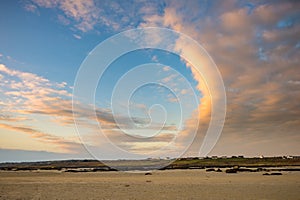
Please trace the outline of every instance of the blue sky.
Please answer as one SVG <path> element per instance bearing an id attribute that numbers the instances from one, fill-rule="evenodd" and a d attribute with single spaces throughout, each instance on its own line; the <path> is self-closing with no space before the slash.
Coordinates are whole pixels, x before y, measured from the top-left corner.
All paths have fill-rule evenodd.
<path id="1" fill-rule="evenodd" d="M 90 37 L 83 38 L 84 42 L 73 37 L 73 31 L 59 23 L 54 13 L 47 9 L 43 9 L 43 13 L 38 15 L 38 14 L 26 11 L 23 4 L 17 1 L 10 1 L 8 2 L 2 3 L 1 10 L 1 27 L 5 27 L 5 32 L 1 38 L 1 52 L 5 55 L 14 55 L 14 59 L 18 62 L 10 62 L 14 67 L 28 71 L 34 70 L 40 74 L 40 75 L 49 77 L 49 79 L 59 82 L 64 81 L 72 84 L 75 75 L 78 67 L 91 49 L 100 41 L 104 40 L 108 35 L 93 35 Z M 59 69 L 60 69 L 64 69 L 62 74 Z"/>
<path id="2" fill-rule="evenodd" d="M 223 79 L 227 98 L 227 107 L 226 120 L 221 137 L 210 155 L 224 155 L 243 154 L 248 156 L 299 154 L 300 102 L 300 89 L 299 62 L 300 24 L 299 3 L 295 1 L 250 1 L 242 0 L 216 1 L 122 1 L 89 0 L 85 1 L 55 0 L 17 0 L 15 1 L 1 1 L 0 6 L 0 137 L 0 150 L 11 155 L 11 160 L 23 160 L 19 157 L 14 158 L 20 151 L 24 151 L 24 159 L 34 159 L 34 155 L 40 155 L 35 159 L 53 159 L 53 154 L 60 158 L 80 158 L 91 157 L 82 146 L 74 125 L 72 110 L 72 93 L 76 75 L 83 61 L 97 45 L 115 34 L 134 28 L 153 27 L 167 28 L 186 34 L 204 47 L 216 64 Z M 175 134 L 190 135 L 199 124 L 194 119 L 200 119 L 199 129 L 194 143 L 185 154 L 196 156 L 210 119 L 210 97 L 206 90 L 202 79 L 189 64 L 178 55 L 158 50 L 145 49 L 133 52 L 122 56 L 112 64 L 99 83 L 95 97 L 98 116 L 97 122 L 103 125 L 107 135 L 127 150 L 138 154 L 147 152 L 150 148 L 154 149 L 169 142 Z M 161 133 L 146 143 L 121 137 L 117 141 L 116 124 L 112 119 L 111 98 L 113 88 L 120 78 L 135 67 L 146 63 L 160 63 L 161 66 L 154 64 L 150 73 L 139 73 L 136 78 L 143 80 L 151 74 L 154 80 L 172 84 L 172 88 L 182 95 L 186 100 L 181 113 L 176 99 L 172 91 L 158 85 L 149 85 L 139 88 L 133 95 L 129 105 L 123 106 L 125 99 L 119 99 L 121 126 L 128 128 L 128 119 L 124 117 L 128 109 L 142 127 L 149 125 L 149 112 L 152 105 L 162 104 L 169 116 Z M 106 154 L 103 158 L 109 159 L 120 158 L 108 149 L 104 143 L 94 144 L 93 140 L 99 142 L 101 138 L 94 139 L 97 129 L 96 124 L 91 123 L 83 129 L 92 142 L 87 145 L 100 145 Z M 163 121 L 161 111 L 156 107 L 152 112 L 154 122 L 153 127 L 138 133 L 144 137 Z M 90 105 L 81 105 L 80 109 L 75 111 L 75 115 L 84 121 L 92 120 L 86 113 Z M 178 40 L 173 40 L 177 49 L 185 46 Z M 197 105 L 193 103 L 191 90 L 196 93 Z M 191 84 L 191 89 L 181 82 L 183 77 Z M 2 157 L 0 161 L 8 161 L 8 156 Z M 206 65 L 199 58 L 199 65 Z M 192 48 L 188 53 L 194 56 Z M 181 75 L 176 77 L 176 71 Z M 197 109 L 201 112 L 195 115 Z"/>

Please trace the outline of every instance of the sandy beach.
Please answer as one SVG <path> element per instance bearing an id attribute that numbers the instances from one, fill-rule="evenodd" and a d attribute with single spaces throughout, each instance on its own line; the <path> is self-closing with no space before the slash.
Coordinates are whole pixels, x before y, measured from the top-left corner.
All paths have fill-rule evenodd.
<path id="1" fill-rule="evenodd" d="M 165 171 L 154 171 L 149 175 L 145 175 L 145 172 L 107 172 L 85 173 L 68 173 L 56 171 L 34 171 L 30 172 L 26 171 L 10 172 L 0 171 L 0 199 L 219 199 L 300 199 L 300 172 L 283 172 L 281 176 L 262 176 L 263 172 L 230 174 L 214 172 L 205 172 L 205 170 L 167 170 Z"/>

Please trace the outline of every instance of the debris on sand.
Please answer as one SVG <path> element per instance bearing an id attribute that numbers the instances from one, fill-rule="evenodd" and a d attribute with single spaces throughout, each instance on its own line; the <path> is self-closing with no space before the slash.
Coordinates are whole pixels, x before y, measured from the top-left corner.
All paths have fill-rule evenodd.
<path id="1" fill-rule="evenodd" d="M 272 173 L 265 173 L 262 175 L 267 175 L 268 176 L 273 175 L 277 176 L 275 175 L 282 175 L 282 173 L 278 172 L 274 172 Z"/>

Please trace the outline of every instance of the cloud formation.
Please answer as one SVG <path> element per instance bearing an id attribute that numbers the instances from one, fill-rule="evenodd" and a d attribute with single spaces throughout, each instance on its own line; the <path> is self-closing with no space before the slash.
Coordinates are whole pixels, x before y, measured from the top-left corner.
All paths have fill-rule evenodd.
<path id="1" fill-rule="evenodd" d="M 92 31 L 103 31 L 103 27 L 116 31 L 139 27 L 157 26 L 170 28 L 185 33 L 200 43 L 208 52 L 212 56 L 220 71 L 224 80 L 227 93 L 227 115 L 226 122 L 221 139 L 212 154 L 233 154 L 237 152 L 248 155 L 257 155 L 263 153 L 268 155 L 281 154 L 300 154 L 299 149 L 300 109 L 300 76 L 299 72 L 300 44 L 299 34 L 300 30 L 299 1 L 257 1 L 249 2 L 233 0 L 225 1 L 166 1 L 159 2 L 155 1 L 137 1 L 133 2 L 121 1 L 78 1 L 34 0 L 28 10 L 37 7 L 59 9 L 64 14 L 58 16 L 62 23 L 83 32 Z M 54 93 L 58 95 L 69 96 L 64 90 L 39 90 L 34 93 L 24 91 L 20 92 L 12 91 L 6 94 L 24 99 L 33 99 L 43 91 L 47 97 L 44 102 L 34 101 L 39 107 L 38 112 L 50 115 L 70 116 L 70 110 L 67 105 L 68 101 L 61 101 L 64 109 L 54 103 L 59 99 L 46 94 Z M 201 76 L 190 65 L 194 78 L 199 83 L 197 87 L 203 95 L 200 107 L 200 129 L 197 140 L 201 141 L 205 132 L 210 119 L 211 107 L 211 101 L 208 90 Z M 2 72 L 16 76 L 25 80 L 30 74 L 19 74 L 2 66 Z M 195 116 L 186 122 L 186 129 L 182 132 L 187 135 L 195 126 Z M 100 122 L 114 125 L 109 115 L 104 115 Z M 199 141 L 189 150 L 191 155 L 197 153 Z M 38 88 L 37 84 L 24 81 L 28 88 Z M 31 77 L 38 82 L 42 82 L 46 85 L 51 84 L 39 77 Z M 160 35 L 155 35 L 150 42 L 160 42 Z M 176 44 L 178 49 L 185 47 L 178 39 Z M 11 87 L 21 87 L 16 82 Z M 68 116 L 65 121 L 71 121 Z M 193 54 L 192 48 L 188 53 Z M 33 108 L 28 111 L 34 113 Z M 285 150 L 278 151 L 278 147 Z M 78 111 L 78 115 L 82 113 Z"/>
<path id="2" fill-rule="evenodd" d="M 164 26 L 187 34 L 195 39 L 206 48 L 215 61 L 223 77 L 227 91 L 227 118 L 220 144 L 213 153 L 222 154 L 229 154 L 233 151 L 226 151 L 229 146 L 234 146 L 238 140 L 244 144 L 254 144 L 252 149 L 244 150 L 242 144 L 236 145 L 236 150 L 242 153 L 256 155 L 263 152 L 272 156 L 272 147 L 276 148 L 277 143 L 272 145 L 272 141 L 280 142 L 275 138 L 286 137 L 286 143 L 281 145 L 286 149 L 283 153 L 299 154 L 298 148 L 294 144 L 294 139 L 300 137 L 298 133 L 300 122 L 299 102 L 300 94 L 300 89 L 296 83 L 300 78 L 298 71 L 300 53 L 297 45 L 300 26 L 296 3 L 288 1 L 256 4 L 251 10 L 245 5 L 241 5 L 236 1 L 231 1 L 226 5 L 219 1 L 214 3 L 220 3 L 219 9 L 215 6 L 196 12 L 191 11 L 201 7 L 201 2 L 187 2 L 169 2 L 162 16 L 145 17 L 145 22 L 141 26 Z M 210 108 L 209 104 L 210 100 L 200 76 L 192 69 L 195 78 L 199 83 L 198 88 L 204 95 L 200 104 L 201 114 L 200 119 L 207 124 L 209 117 Z M 265 148 L 263 144 L 265 140 L 269 140 L 271 148 Z M 210 12 L 214 16 L 200 17 Z M 194 146 L 191 151 L 197 152 L 198 147 Z"/>
<path id="3" fill-rule="evenodd" d="M 75 0 L 63 0 L 59 1 L 55 0 L 31 0 L 25 5 L 25 9 L 32 12 L 38 9 L 37 7 L 43 8 L 54 9 L 59 9 L 64 14 L 60 15 L 57 15 L 58 20 L 63 24 L 67 25 L 71 25 L 81 32 L 85 32 L 93 30 L 101 26 L 111 30 L 116 31 L 132 28 L 136 27 L 139 23 L 141 16 L 150 15 L 160 12 L 164 4 L 163 2 L 147 1 L 144 0 L 140 1 L 130 2 L 132 1 L 113 1 Z"/>
<path id="4" fill-rule="evenodd" d="M 2 110 L 0 117 L 0 129 L 12 131 L 18 133 L 23 133 L 29 135 L 32 139 L 37 140 L 43 143 L 50 143 L 59 151 L 66 153 L 79 153 L 84 151 L 80 141 L 75 132 L 73 116 L 77 118 L 77 122 L 85 126 L 85 132 L 91 135 L 90 140 L 85 140 L 85 145 L 94 145 L 95 147 L 104 144 L 106 140 L 99 138 L 98 134 L 100 128 L 97 123 L 101 126 L 103 133 L 113 141 L 131 151 L 140 152 L 145 151 L 142 147 L 139 150 L 135 148 L 137 143 L 142 141 L 137 136 L 124 134 L 119 128 L 134 129 L 129 122 L 133 120 L 135 125 L 139 125 L 143 126 L 143 130 L 156 130 L 161 128 L 162 133 L 151 139 L 142 142 L 145 144 L 158 144 L 171 137 L 178 131 L 177 127 L 173 125 L 154 123 L 150 126 L 144 126 L 148 124 L 149 119 L 137 117 L 130 118 L 119 115 L 114 115 L 110 109 L 102 108 L 97 107 L 95 111 L 93 106 L 87 105 L 79 102 L 75 109 L 72 108 L 72 102 L 70 90 L 65 82 L 59 83 L 53 82 L 43 77 L 34 74 L 11 69 L 0 63 L 0 73 L 3 80 L 0 84 L 0 89 L 3 95 L 3 102 L 0 106 Z M 45 132 L 51 130 L 43 127 L 38 127 L 41 122 L 39 118 L 45 117 L 50 120 L 51 126 L 69 127 L 72 132 L 67 134 L 70 136 L 61 135 L 53 131 Z M 145 105 L 137 105 L 133 104 L 132 106 L 145 109 Z M 32 125 L 33 120 L 39 123 Z"/>

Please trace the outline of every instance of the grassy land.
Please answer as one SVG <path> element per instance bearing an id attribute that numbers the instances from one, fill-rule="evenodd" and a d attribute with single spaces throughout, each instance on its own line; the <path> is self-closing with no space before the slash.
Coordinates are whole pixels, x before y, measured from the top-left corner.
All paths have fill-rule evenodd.
<path id="1" fill-rule="evenodd" d="M 188 159 L 177 160 L 167 167 L 168 168 L 179 168 L 183 167 L 184 168 L 197 167 L 201 168 L 201 167 L 205 168 L 210 167 L 217 167 L 221 168 L 238 166 L 243 167 L 273 167 L 294 166 L 300 166 L 300 158 L 282 159 L 284 158 L 278 157 L 269 157 L 265 158 L 221 158 L 213 159 L 209 158 L 201 159 L 193 158 L 195 159 Z"/>
<path id="2" fill-rule="evenodd" d="M 232 158 L 218 158 L 214 159 L 210 158 L 205 158 L 201 159 L 197 158 L 183 158 L 175 160 L 162 160 L 158 159 L 140 160 L 129 160 L 105 161 L 105 165 L 99 161 L 93 160 L 69 160 L 57 161 L 35 162 L 9 163 L 0 163 L 0 170 L 63 170 L 70 169 L 68 170 L 84 169 L 87 171 L 110 171 L 114 169 L 106 166 L 114 166 L 119 169 L 128 170 L 145 170 L 153 168 L 160 165 L 163 166 L 162 169 L 177 169 L 210 168 L 216 168 L 243 167 L 279 167 L 296 166 L 300 166 L 300 158 L 284 158 L 278 157 L 256 158 L 238 158 L 234 157 Z"/>

